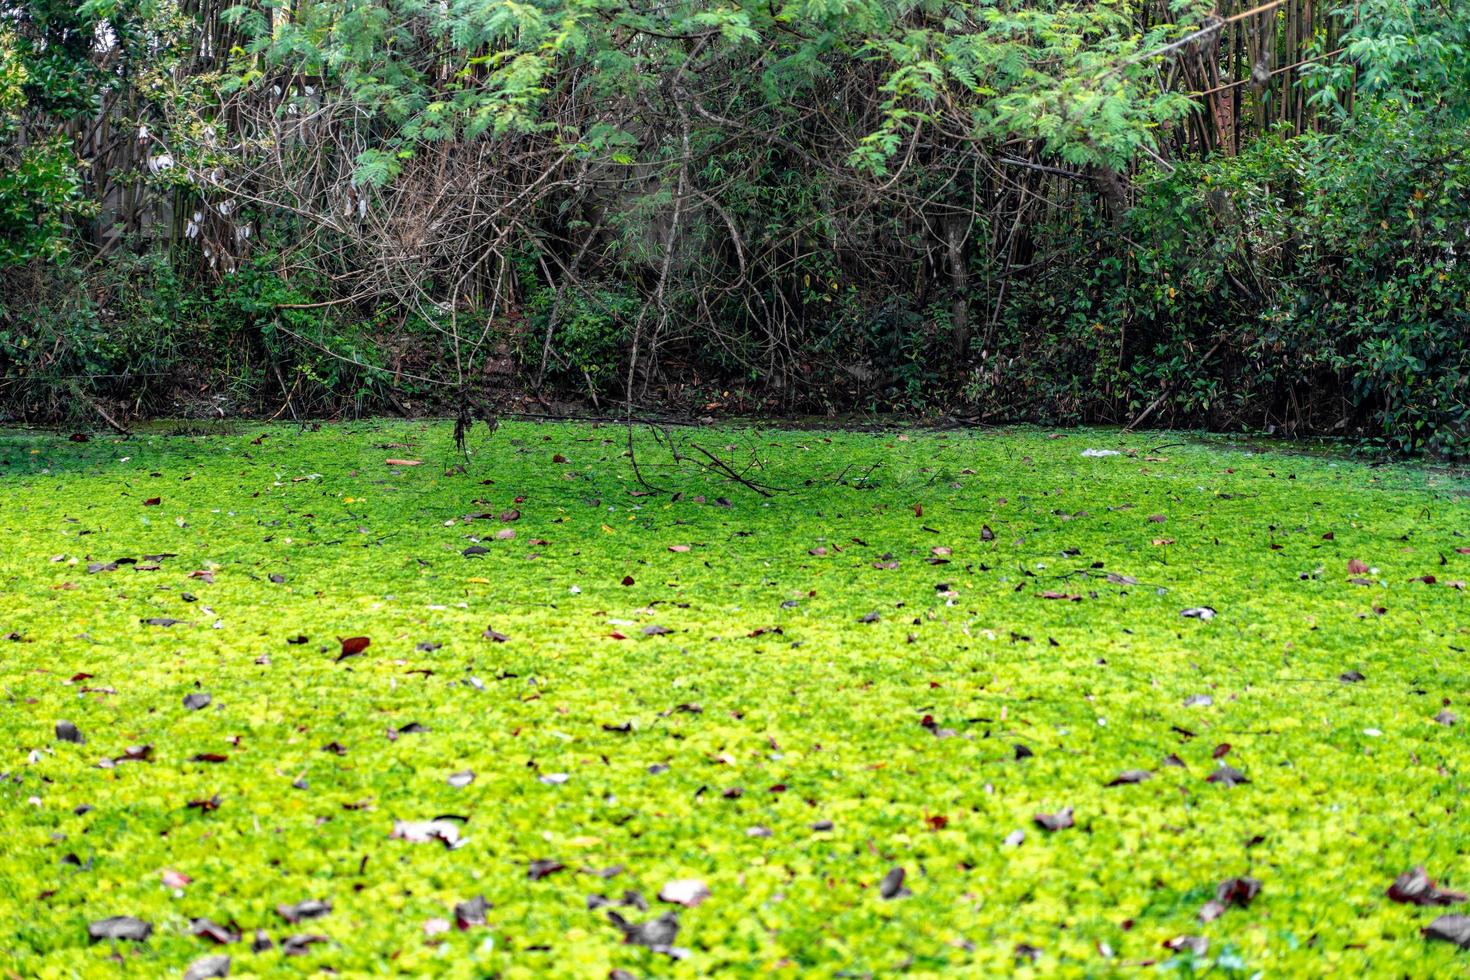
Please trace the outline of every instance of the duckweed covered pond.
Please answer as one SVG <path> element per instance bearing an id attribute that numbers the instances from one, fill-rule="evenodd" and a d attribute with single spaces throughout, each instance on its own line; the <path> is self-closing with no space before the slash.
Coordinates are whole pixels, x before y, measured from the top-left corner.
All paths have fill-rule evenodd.
<path id="1" fill-rule="evenodd" d="M 679 459 L 641 430 L 636 478 L 621 427 L 515 424 L 475 436 L 467 463 L 442 424 L 387 423 L 81 442 L 27 432 L 0 437 L 0 754 L 0 962 L 13 976 L 169 976 L 252 975 L 606 976 L 992 974 L 1088 976 L 1173 970 L 1185 975 L 1464 975 L 1453 892 L 1470 886 L 1465 700 L 1470 696 L 1470 483 L 1431 470 L 1262 452 L 1171 436 L 1086 432 L 850 433 L 707 429 L 675 433 Z M 695 444 L 771 495 L 729 480 Z"/>

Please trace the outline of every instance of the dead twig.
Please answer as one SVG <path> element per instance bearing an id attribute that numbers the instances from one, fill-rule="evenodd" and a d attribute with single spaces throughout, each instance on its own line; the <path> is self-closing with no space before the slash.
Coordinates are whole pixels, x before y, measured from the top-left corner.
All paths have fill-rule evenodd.
<path id="1" fill-rule="evenodd" d="M 767 498 L 774 496 L 774 492 L 783 488 L 769 488 L 748 479 L 737 472 L 725 462 L 696 443 L 690 443 L 691 446 L 710 460 L 710 465 L 717 471 L 721 473 L 731 480 L 740 484 Z"/>

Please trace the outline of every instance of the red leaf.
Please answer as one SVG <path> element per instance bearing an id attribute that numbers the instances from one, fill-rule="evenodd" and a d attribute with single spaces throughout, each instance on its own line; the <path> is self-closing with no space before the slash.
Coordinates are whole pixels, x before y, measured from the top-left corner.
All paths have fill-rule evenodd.
<path id="1" fill-rule="evenodd" d="M 338 638 L 341 645 L 341 651 L 338 657 L 337 662 L 352 656 L 360 655 L 371 643 L 370 638 L 365 636 Z"/>

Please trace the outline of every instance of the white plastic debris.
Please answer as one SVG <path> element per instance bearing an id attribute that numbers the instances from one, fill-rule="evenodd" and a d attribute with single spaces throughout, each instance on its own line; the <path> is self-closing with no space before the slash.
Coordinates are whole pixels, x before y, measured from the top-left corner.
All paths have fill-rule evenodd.
<path id="1" fill-rule="evenodd" d="M 669 882 L 661 890 L 658 896 L 661 901 L 690 908 L 695 907 L 710 897 L 711 891 L 703 881 L 696 879 L 682 879 Z"/>
<path id="2" fill-rule="evenodd" d="M 460 835 L 459 825 L 454 821 L 441 818 L 427 821 L 396 821 L 390 837 L 412 843 L 442 842 L 448 849 L 456 849 L 466 842 Z"/>

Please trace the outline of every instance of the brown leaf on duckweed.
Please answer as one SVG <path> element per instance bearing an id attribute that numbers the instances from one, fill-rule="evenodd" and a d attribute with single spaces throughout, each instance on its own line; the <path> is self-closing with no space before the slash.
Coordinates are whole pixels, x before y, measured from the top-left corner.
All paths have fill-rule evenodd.
<path id="1" fill-rule="evenodd" d="M 981 541 L 993 541 L 996 537 L 995 532 L 987 525 L 982 525 L 980 535 Z"/>
<path id="2" fill-rule="evenodd" d="M 1208 951 L 1209 943 L 1207 938 L 1198 936 L 1180 935 L 1167 940 L 1162 943 L 1163 947 L 1172 951 L 1187 951 L 1202 957 Z"/>
<path id="3" fill-rule="evenodd" d="M 340 645 L 340 652 L 335 662 L 339 662 L 350 657 L 362 654 L 371 644 L 370 638 L 365 636 L 357 636 L 346 638 L 338 638 Z"/>
<path id="4" fill-rule="evenodd" d="M 635 585 L 635 580 L 631 575 L 627 575 L 621 580 L 621 584 L 626 587 Z"/>
<path id="5" fill-rule="evenodd" d="M 159 506 L 161 503 L 161 498 L 157 497 L 154 497 L 143 500 L 143 506 Z"/>
<path id="6" fill-rule="evenodd" d="M 196 918 L 191 921 L 191 934 L 199 938 L 206 939 L 221 945 L 233 943 L 240 939 L 240 932 L 236 929 L 232 929 L 218 924 L 206 918 Z"/>
<path id="7" fill-rule="evenodd" d="M 183 980 L 210 980 L 228 977 L 231 963 L 231 956 L 221 954 L 202 957 L 192 962 L 188 967 L 183 975 Z"/>
<path id="8" fill-rule="evenodd" d="M 608 919 L 624 934 L 624 944 L 640 945 L 671 956 L 680 956 L 687 955 L 687 951 L 680 951 L 672 945 L 677 935 L 679 927 L 677 916 L 673 911 L 668 912 L 656 919 L 640 923 L 630 922 L 615 911 L 607 911 Z"/>
<path id="9" fill-rule="evenodd" d="M 385 465 L 392 466 L 405 466 L 409 467 L 421 465 L 422 460 L 406 459 L 390 458 L 385 460 Z"/>
<path id="10" fill-rule="evenodd" d="M 1206 777 L 1206 781 L 1228 787 L 1251 782 L 1242 772 L 1228 765 L 1222 764 Z"/>
<path id="11" fill-rule="evenodd" d="M 564 870 L 565 865 L 558 861 L 547 859 L 538 859 L 530 862 L 528 866 L 528 878 L 533 881 L 539 881 L 554 873 Z"/>
<path id="12" fill-rule="evenodd" d="M 1464 915 L 1453 914 L 1440 916 L 1420 931 L 1425 938 L 1452 942 L 1464 949 L 1470 949 L 1470 916 Z"/>
<path id="13" fill-rule="evenodd" d="M 1039 813 L 1034 815 L 1033 820 L 1040 828 L 1053 832 L 1062 829 L 1070 828 L 1075 825 L 1072 807 L 1067 806 L 1053 814 Z"/>
<path id="14" fill-rule="evenodd" d="M 488 626 L 482 634 L 482 638 L 498 643 L 503 643 L 508 642 L 509 636 L 499 632 Z"/>
<path id="15" fill-rule="evenodd" d="M 1105 784 L 1108 787 L 1141 783 L 1152 778 L 1152 773 L 1146 770 L 1126 770 L 1122 772 L 1112 780 Z"/>
<path id="16" fill-rule="evenodd" d="M 1362 575 L 1369 572 L 1369 566 L 1364 562 L 1359 559 L 1354 558 L 1347 561 L 1347 571 L 1352 575 Z"/>
<path id="17" fill-rule="evenodd" d="M 879 894 L 882 899 L 889 900 L 906 896 L 911 894 L 910 890 L 904 885 L 906 874 L 905 869 L 899 866 L 895 866 L 889 870 L 879 884 Z"/>
<path id="18" fill-rule="evenodd" d="M 222 802 L 222 798 L 218 793 L 209 798 L 191 800 L 186 804 L 186 808 L 191 809 L 197 809 L 202 813 L 208 813 L 219 809 Z"/>
<path id="19" fill-rule="evenodd" d="M 276 909 L 277 914 L 289 924 L 295 924 L 303 920 L 321 917 L 329 913 L 332 909 L 331 901 L 314 899 L 306 899 L 293 904 L 277 904 Z"/>
<path id="20" fill-rule="evenodd" d="M 139 942 L 147 940 L 153 931 L 152 923 L 130 916 L 114 916 L 89 923 L 88 928 L 89 939 L 94 942 L 101 939 L 124 940 Z"/>
<path id="21" fill-rule="evenodd" d="M 1463 893 L 1440 889 L 1428 876 L 1424 867 L 1418 866 L 1413 869 L 1400 874 L 1386 891 L 1387 897 L 1396 902 L 1423 906 L 1434 905 L 1448 905 L 1466 901 L 1468 897 Z"/>
<path id="22" fill-rule="evenodd" d="M 1221 882 L 1216 889 L 1216 897 L 1203 906 L 1199 914 L 1201 921 L 1208 922 L 1218 918 L 1231 906 L 1248 907 L 1261 890 L 1261 884 L 1259 880 L 1247 877 L 1238 877 Z"/>
<path id="23" fill-rule="evenodd" d="M 315 934 L 303 934 L 289 936 L 282 940 L 281 947 L 282 953 L 287 956 L 298 956 L 307 954 L 311 945 L 330 942 L 329 938 L 323 935 Z"/>
<path id="24" fill-rule="evenodd" d="M 487 920 L 487 910 L 493 906 L 482 896 L 479 896 L 456 904 L 454 908 L 456 926 L 463 931 L 472 927 L 485 925 Z"/>
<path id="25" fill-rule="evenodd" d="M 673 553 L 684 553 L 690 551 L 690 546 L 686 544 L 675 544 L 668 546 L 667 550 Z"/>

